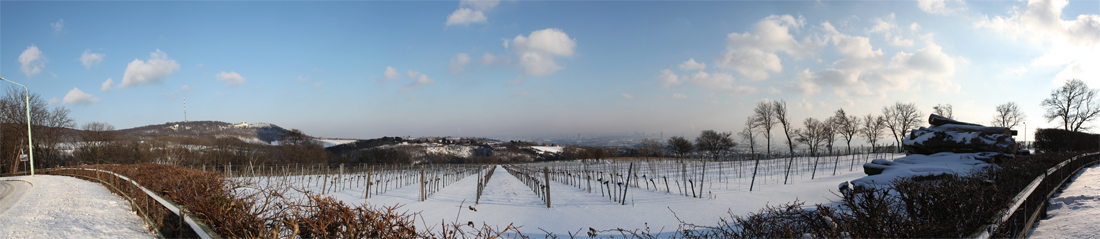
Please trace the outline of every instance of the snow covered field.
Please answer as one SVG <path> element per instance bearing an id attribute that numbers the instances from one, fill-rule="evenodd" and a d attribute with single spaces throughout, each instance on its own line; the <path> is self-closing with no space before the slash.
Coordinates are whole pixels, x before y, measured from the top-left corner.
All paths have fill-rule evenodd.
<path id="1" fill-rule="evenodd" d="M 11 181 L 7 184 L 27 184 L 19 186 L 12 186 L 11 192 L 20 191 L 16 187 L 22 187 L 22 196 L 0 193 L 0 238 L 156 238 L 155 234 L 147 229 L 146 221 L 132 211 L 128 201 L 110 192 L 101 185 L 72 177 L 47 175 L 3 177 L 0 181 Z"/>
<path id="2" fill-rule="evenodd" d="M 402 209 L 411 212 L 419 212 L 417 227 L 438 227 L 443 222 L 465 224 L 472 221 L 476 226 L 484 223 L 502 228 L 510 224 L 518 226 L 525 235 L 537 236 L 548 232 L 560 235 L 583 233 L 592 228 L 596 230 L 624 229 L 629 230 L 649 228 L 651 233 L 676 231 L 681 222 L 703 225 L 716 225 L 720 218 L 756 212 L 768 205 L 778 205 L 798 200 L 810 205 L 818 203 L 831 204 L 840 199 L 836 193 L 838 184 L 866 176 L 860 165 L 871 160 L 871 155 L 853 155 L 855 156 L 823 157 L 818 160 L 817 173 L 813 172 L 814 158 L 801 158 L 792 163 L 789 183 L 783 184 L 785 169 L 788 162 L 786 158 L 762 160 L 754 189 L 749 192 L 753 161 L 708 163 L 702 198 L 681 195 L 672 180 L 668 189 L 661 182 L 659 189 L 642 184 L 629 188 L 624 205 L 612 201 L 598 191 L 589 192 L 584 189 L 554 181 L 550 183 L 551 208 L 546 208 L 546 204 L 528 187 L 502 167 L 498 166 L 485 188 L 479 204 L 474 204 L 477 197 L 477 174 L 462 178 L 432 194 L 426 201 L 421 202 L 419 183 L 391 189 L 383 193 L 373 194 L 366 200 L 363 184 L 355 181 L 364 179 L 361 174 L 343 175 L 349 186 L 339 185 L 334 191 L 330 183 L 326 194 L 353 205 L 365 203 L 374 206 L 403 205 Z M 236 178 L 255 182 L 259 185 L 283 183 L 314 192 L 323 191 L 315 178 L 309 183 L 302 183 L 301 176 L 292 176 L 288 178 L 273 177 L 261 178 Z M 565 167 L 576 162 L 535 163 L 529 167 Z M 655 162 L 673 165 L 675 174 L 677 179 L 682 166 L 674 162 Z M 624 163 L 603 161 L 604 167 L 626 167 Z M 695 170 L 685 165 L 689 170 L 687 177 L 699 177 L 702 169 Z M 904 156 L 899 154 L 879 155 L 889 159 Z M 635 161 L 637 167 L 646 163 Z M 590 164 L 593 170 L 598 164 Z M 838 168 L 833 176 L 834 165 Z"/>
<path id="3" fill-rule="evenodd" d="M 1098 236 L 1097 225 L 1100 225 L 1100 166 L 1093 166 L 1084 169 L 1068 185 L 1063 192 L 1050 199 L 1047 218 L 1040 221 L 1029 236 L 1035 238 L 1094 238 Z"/>

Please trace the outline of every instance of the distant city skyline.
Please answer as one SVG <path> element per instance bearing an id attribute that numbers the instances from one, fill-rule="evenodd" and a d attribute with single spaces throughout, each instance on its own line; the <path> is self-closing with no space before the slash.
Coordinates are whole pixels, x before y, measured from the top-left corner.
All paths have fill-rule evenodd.
<path id="1" fill-rule="evenodd" d="M 372 138 L 403 135 L 424 136 L 523 137 L 541 135 L 609 135 L 642 132 L 693 137 L 701 130 L 740 131 L 757 101 L 786 100 L 798 128 L 805 117 L 824 119 L 841 107 L 851 115 L 881 114 L 881 108 L 894 102 L 915 103 L 926 118 L 936 104 L 951 104 L 960 121 L 989 124 L 997 105 L 1015 101 L 1027 116 L 1027 139 L 1038 127 L 1057 127 L 1057 122 L 1045 122 L 1040 102 L 1068 78 L 1080 78 L 1096 89 L 1100 84 L 1100 2 L 1048 0 L 1006 1 L 921 0 L 917 1 L 629 1 L 504 1 L 194 2 L 0 2 L 0 76 L 22 83 L 55 106 L 67 107 L 78 124 L 96 121 L 109 123 L 120 129 L 184 120 L 183 97 L 187 98 L 187 121 L 266 122 L 318 136 L 338 138 Z"/>

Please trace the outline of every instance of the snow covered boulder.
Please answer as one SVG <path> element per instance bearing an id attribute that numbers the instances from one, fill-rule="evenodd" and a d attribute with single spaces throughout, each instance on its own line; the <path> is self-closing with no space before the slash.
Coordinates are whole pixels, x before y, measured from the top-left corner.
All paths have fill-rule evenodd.
<path id="1" fill-rule="evenodd" d="M 910 134 L 903 139 L 903 147 L 911 154 L 933 154 L 943 152 L 967 153 L 986 152 L 997 152 L 1010 154 L 1015 151 L 1015 142 L 1012 137 L 1016 132 L 1003 127 L 987 127 L 975 124 L 956 121 L 932 114 L 929 119 L 930 127 L 912 130 Z"/>
<path id="2" fill-rule="evenodd" d="M 863 165 L 867 177 L 840 184 L 842 192 L 850 187 L 889 186 L 894 179 L 903 177 L 934 176 L 944 174 L 965 174 L 995 166 L 999 160 L 1012 158 L 1016 148 L 1016 143 L 1012 137 L 1016 132 L 1003 127 L 987 127 L 976 124 L 957 121 L 933 114 L 929 118 L 930 127 L 924 127 L 914 130 L 903 139 L 903 145 L 910 155 L 893 160 L 877 159 Z"/>
<path id="3" fill-rule="evenodd" d="M 985 169 L 989 167 L 998 167 L 994 164 L 990 163 L 997 158 L 1012 156 L 993 152 L 971 153 L 960 153 L 942 152 L 929 155 L 914 154 L 891 161 L 883 159 L 876 159 L 869 163 L 864 165 L 865 171 L 869 176 L 850 181 L 851 185 L 857 187 L 888 186 L 895 178 L 904 177 L 927 176 L 934 176 L 944 174 L 964 174 Z M 845 190 L 849 183 L 845 182 L 840 185 L 841 190 Z"/>

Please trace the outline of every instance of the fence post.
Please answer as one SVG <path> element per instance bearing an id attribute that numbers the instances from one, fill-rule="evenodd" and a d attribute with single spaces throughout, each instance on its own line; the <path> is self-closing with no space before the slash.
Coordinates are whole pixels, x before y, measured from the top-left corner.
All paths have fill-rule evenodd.
<path id="1" fill-rule="evenodd" d="M 424 167 L 422 164 L 420 171 L 420 201 L 424 201 L 426 200 L 425 189 L 425 182 Z"/>
<path id="2" fill-rule="evenodd" d="M 544 167 L 544 175 L 546 186 L 545 184 L 546 204 L 547 208 L 551 208 L 550 188 L 549 171 L 548 167 Z"/>
<path id="3" fill-rule="evenodd" d="M 364 195 L 365 193 L 364 199 L 369 199 L 370 190 L 372 182 L 372 175 L 374 170 L 374 166 L 373 165 L 369 168 L 371 169 L 368 171 L 366 186 Z"/>

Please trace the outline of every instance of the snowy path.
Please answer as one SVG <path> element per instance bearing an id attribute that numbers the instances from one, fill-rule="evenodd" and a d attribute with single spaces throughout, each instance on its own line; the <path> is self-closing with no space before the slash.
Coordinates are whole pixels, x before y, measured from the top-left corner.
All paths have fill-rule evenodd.
<path id="1" fill-rule="evenodd" d="M 148 230 L 145 221 L 138 215 L 131 211 L 129 203 L 125 199 L 113 194 L 106 188 L 98 184 L 71 177 L 48 175 L 38 175 L 33 177 L 27 176 L 0 178 L 0 180 L 22 180 L 30 183 L 21 199 L 16 201 L 6 212 L 0 212 L 0 238 L 156 238 L 155 234 Z"/>
<path id="2" fill-rule="evenodd" d="M 1035 238 L 1093 238 L 1100 234 L 1100 215 L 1100 178 L 1100 166 L 1093 166 L 1084 169 L 1080 174 L 1076 176 L 1063 192 L 1052 198 L 1048 210 L 1048 217 L 1040 221 L 1029 236 Z"/>
<path id="3" fill-rule="evenodd" d="M 31 186 L 30 183 L 25 181 L 11 180 L 3 179 L 6 181 L 0 181 L 0 215 L 1 215 L 17 203 Z"/>

